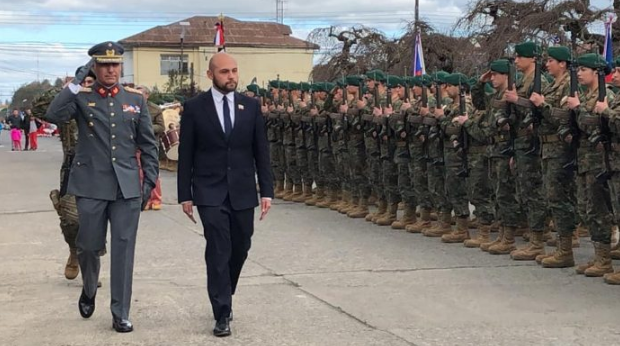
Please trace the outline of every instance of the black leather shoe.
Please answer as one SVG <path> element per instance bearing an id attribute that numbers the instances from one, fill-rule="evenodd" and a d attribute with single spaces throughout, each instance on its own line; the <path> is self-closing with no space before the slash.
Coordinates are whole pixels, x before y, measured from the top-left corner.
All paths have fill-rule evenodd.
<path id="1" fill-rule="evenodd" d="M 95 294 L 92 298 L 88 298 L 84 291 L 83 289 L 81 295 L 79 299 L 78 306 L 80 314 L 83 318 L 89 318 L 91 317 L 95 310 L 95 302 L 96 292 Z"/>
<path id="2" fill-rule="evenodd" d="M 125 333 L 132 332 L 133 330 L 133 326 L 131 322 L 129 320 L 125 319 L 121 319 L 113 318 L 113 328 L 116 332 L 121 333 Z"/>
<path id="3" fill-rule="evenodd" d="M 231 331 L 230 327 L 229 318 L 225 317 L 217 321 L 214 328 L 213 332 L 214 336 L 219 337 L 224 337 L 229 336 L 231 335 Z"/>

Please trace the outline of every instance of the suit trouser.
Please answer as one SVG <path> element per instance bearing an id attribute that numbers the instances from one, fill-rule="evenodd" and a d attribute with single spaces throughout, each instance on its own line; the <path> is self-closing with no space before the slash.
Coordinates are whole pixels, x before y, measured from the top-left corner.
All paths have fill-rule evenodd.
<path id="1" fill-rule="evenodd" d="M 111 312 L 116 318 L 128 319 L 131 301 L 135 243 L 140 214 L 141 198 L 124 199 L 119 191 L 116 201 L 99 200 L 81 197 L 76 198 L 80 226 L 76 241 L 77 252 L 83 281 L 84 291 L 88 297 L 93 297 L 96 292 L 100 269 L 100 254 L 105 248 L 107 227 L 109 221 L 111 228 Z"/>
<path id="2" fill-rule="evenodd" d="M 198 211 L 203 225 L 206 242 L 205 258 L 207 269 L 207 288 L 215 320 L 229 315 L 232 307 L 232 297 L 235 293 L 241 271 L 251 245 L 251 238 L 253 234 L 254 208 L 239 210 L 233 210 L 228 197 L 222 205 L 213 207 L 209 206 L 198 206 Z"/>

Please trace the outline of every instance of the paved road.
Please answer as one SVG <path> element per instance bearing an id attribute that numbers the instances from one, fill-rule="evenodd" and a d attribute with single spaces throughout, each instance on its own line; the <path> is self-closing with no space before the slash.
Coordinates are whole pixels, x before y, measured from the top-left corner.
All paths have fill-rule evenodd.
<path id="1" fill-rule="evenodd" d="M 424 346 L 459 345 L 620 345 L 619 321 L 620 291 L 600 280 L 576 276 L 571 269 L 542 269 L 533 264 L 515 262 L 504 256 L 493 256 L 457 245 L 442 245 L 438 240 L 379 227 L 332 212 L 278 201 L 266 221 L 257 223 L 253 247 L 235 299 L 234 337 L 221 340 L 211 337 L 212 321 L 205 285 L 204 244 L 201 229 L 186 219 L 175 204 L 175 175 L 163 171 L 164 210 L 147 212 L 142 215 L 137 247 L 132 315 L 135 331 L 124 336 L 112 331 L 109 309 L 109 255 L 102 260 L 102 279 L 104 286 L 98 293 L 97 310 L 91 320 L 83 320 L 78 314 L 76 304 L 81 288 L 80 282 L 64 280 L 63 270 L 68 250 L 58 227 L 58 219 L 46 194 L 57 185 L 61 154 L 58 139 L 40 139 L 40 151 L 11 153 L 5 136 L 0 140 L 0 228 L 0 345 L 149 345 L 413 345 Z M 592 253 L 591 243 L 583 241 L 577 252 L 580 263 Z"/>

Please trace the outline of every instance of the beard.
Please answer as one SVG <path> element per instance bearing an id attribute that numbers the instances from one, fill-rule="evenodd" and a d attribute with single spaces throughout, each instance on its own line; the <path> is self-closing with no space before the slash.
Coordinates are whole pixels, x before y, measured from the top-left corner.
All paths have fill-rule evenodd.
<path id="1" fill-rule="evenodd" d="M 232 92 L 236 90 L 237 86 L 237 82 L 235 81 L 230 81 L 222 82 L 214 79 L 214 83 L 217 89 L 226 93 Z"/>

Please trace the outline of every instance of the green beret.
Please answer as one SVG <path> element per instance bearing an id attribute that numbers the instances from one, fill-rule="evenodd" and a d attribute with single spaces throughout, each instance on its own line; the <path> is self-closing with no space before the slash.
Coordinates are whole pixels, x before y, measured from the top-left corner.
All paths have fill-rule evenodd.
<path id="1" fill-rule="evenodd" d="M 371 70 L 366 73 L 366 77 L 369 79 L 380 82 L 384 82 L 385 80 L 385 75 L 383 71 L 379 70 Z"/>
<path id="2" fill-rule="evenodd" d="M 490 67 L 491 71 L 504 74 L 508 74 L 510 69 L 508 60 L 506 59 L 499 59 L 492 62 L 491 61 Z"/>
<path id="3" fill-rule="evenodd" d="M 571 60 L 571 52 L 569 48 L 564 46 L 554 46 L 548 48 L 548 56 L 556 60 L 561 61 L 570 62 Z"/>
<path id="4" fill-rule="evenodd" d="M 444 78 L 446 83 L 451 85 L 456 86 L 463 84 L 467 84 L 469 80 L 469 77 L 461 73 L 456 72 L 458 73 L 453 73 Z"/>
<path id="5" fill-rule="evenodd" d="M 246 90 L 252 92 L 256 95 L 259 94 L 259 86 L 255 84 L 251 84 L 246 87 Z"/>
<path id="6" fill-rule="evenodd" d="M 468 80 L 468 84 L 472 87 L 478 83 L 479 77 L 480 76 L 475 76 L 477 77 L 472 77 Z"/>
<path id="7" fill-rule="evenodd" d="M 399 76 L 391 75 L 387 75 L 389 76 L 386 76 L 387 83 L 387 87 L 391 88 L 395 88 L 403 85 L 404 84 Z"/>
<path id="8" fill-rule="evenodd" d="M 336 84 L 334 83 L 329 82 L 325 82 L 324 85 L 324 90 L 322 91 L 328 92 L 328 93 L 332 91 L 336 86 Z"/>
<path id="9" fill-rule="evenodd" d="M 605 59 L 600 55 L 596 53 L 588 53 L 580 56 L 577 60 L 577 64 L 580 66 L 587 67 L 593 69 L 602 69 L 607 67 L 607 63 Z"/>
<path id="10" fill-rule="evenodd" d="M 263 88 L 259 88 L 259 95 L 263 97 L 267 97 L 268 96 L 268 92 L 267 90 Z"/>
<path id="11" fill-rule="evenodd" d="M 310 91 L 310 83 L 304 82 L 302 82 L 299 84 L 301 92 L 302 91 L 306 91 L 304 92 Z"/>
<path id="12" fill-rule="evenodd" d="M 345 87 L 347 85 L 347 81 L 345 77 L 339 77 L 335 82 L 335 84 L 339 87 Z"/>
<path id="13" fill-rule="evenodd" d="M 275 88 L 280 89 L 278 88 L 283 88 L 284 86 L 283 82 L 279 80 L 271 80 L 273 81 L 269 81 L 269 83 L 268 83 L 271 88 Z"/>
<path id="14" fill-rule="evenodd" d="M 363 84 L 364 80 L 365 79 L 363 75 L 351 75 L 346 77 L 346 81 L 347 85 L 352 86 L 358 86 L 361 84 Z"/>
<path id="15" fill-rule="evenodd" d="M 432 85 L 434 81 L 432 77 L 429 75 L 425 74 L 420 77 L 420 86 L 424 86 L 428 87 L 432 86 Z"/>
<path id="16" fill-rule="evenodd" d="M 300 85 L 298 83 L 292 82 L 288 82 L 288 90 L 300 90 Z"/>
<path id="17" fill-rule="evenodd" d="M 620 67 L 620 56 L 616 58 L 614 62 L 614 67 Z"/>
<path id="18" fill-rule="evenodd" d="M 434 82 L 438 84 L 444 84 L 446 83 L 445 78 L 450 75 L 448 72 L 442 71 L 438 71 L 430 75 L 433 81 Z"/>
<path id="19" fill-rule="evenodd" d="M 537 43 L 530 41 L 526 41 L 528 42 L 523 42 L 516 45 L 515 47 L 515 51 L 516 53 L 519 57 L 532 58 L 540 54 L 541 50 L 540 46 L 536 44 Z"/>

